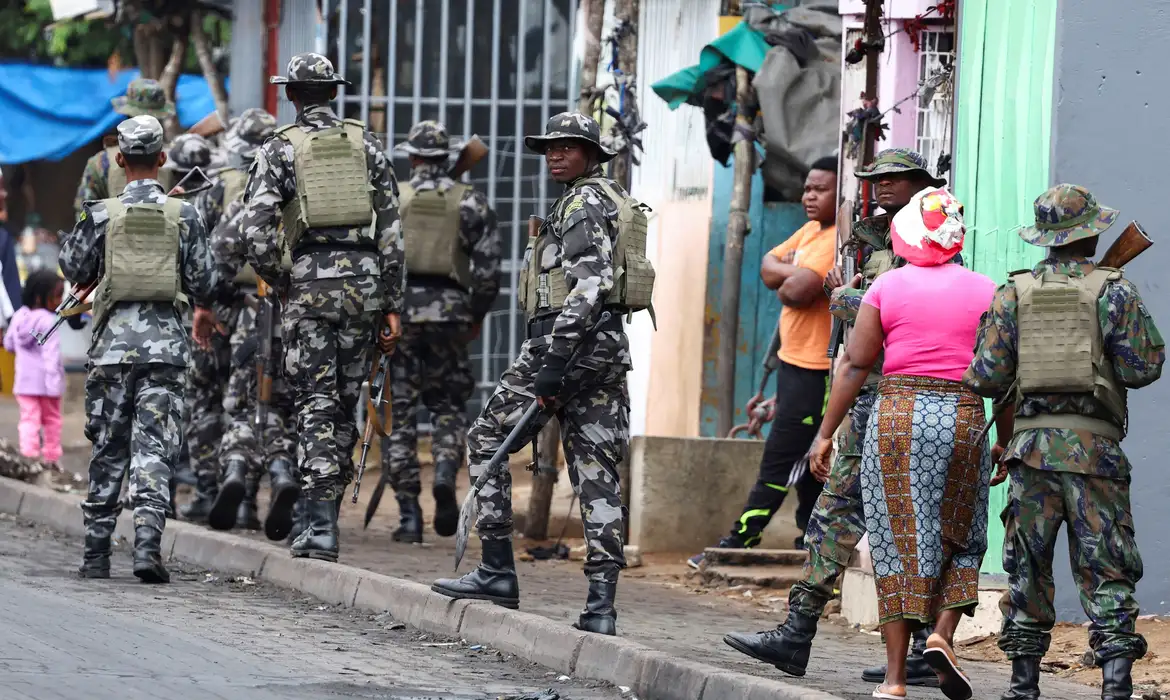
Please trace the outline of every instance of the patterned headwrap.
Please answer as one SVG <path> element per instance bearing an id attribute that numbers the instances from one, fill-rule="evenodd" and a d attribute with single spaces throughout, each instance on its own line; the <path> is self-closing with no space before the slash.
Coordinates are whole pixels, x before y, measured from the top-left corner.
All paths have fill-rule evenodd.
<path id="1" fill-rule="evenodd" d="M 961 203 L 945 188 L 929 187 L 918 192 L 893 218 L 891 224 L 891 236 L 894 254 L 917 266 L 936 266 L 947 262 L 961 251 L 965 235 L 965 227 Z"/>

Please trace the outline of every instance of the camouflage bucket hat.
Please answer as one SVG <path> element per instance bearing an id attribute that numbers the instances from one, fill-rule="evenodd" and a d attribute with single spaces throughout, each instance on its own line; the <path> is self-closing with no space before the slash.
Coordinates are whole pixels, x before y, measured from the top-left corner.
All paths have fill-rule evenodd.
<path id="1" fill-rule="evenodd" d="M 1035 225 L 1021 229 L 1019 233 L 1022 239 L 1028 243 L 1044 247 L 1059 247 L 1078 240 L 1099 236 L 1114 223 L 1118 215 L 1118 210 L 1100 206 L 1090 191 L 1083 187 L 1070 184 L 1060 184 L 1050 188 L 1034 201 Z"/>
<path id="2" fill-rule="evenodd" d="M 210 145 L 202 136 L 195 134 L 184 134 L 175 138 L 168 153 L 167 162 L 163 165 L 163 169 L 172 170 L 184 174 L 197 167 L 206 169 L 211 164 L 211 152 Z"/>
<path id="3" fill-rule="evenodd" d="M 119 149 L 123 154 L 136 155 L 146 155 L 158 153 L 163 149 L 164 133 L 161 124 L 155 117 L 148 115 L 138 115 L 123 121 L 117 127 L 117 137 Z"/>
<path id="4" fill-rule="evenodd" d="M 286 76 L 271 76 L 268 81 L 273 84 L 309 84 L 313 83 L 330 85 L 341 84 L 349 86 L 350 82 L 345 80 L 336 74 L 333 64 L 326 57 L 316 53 L 307 52 L 293 56 L 287 65 Z"/>
<path id="5" fill-rule="evenodd" d="M 599 159 L 602 163 L 607 162 L 615 157 L 616 153 L 604 147 L 600 139 L 600 128 L 597 122 L 593 119 L 577 112 L 564 112 L 551 117 L 547 122 L 544 135 L 538 136 L 525 136 L 524 141 L 525 146 L 532 151 L 543 154 L 547 149 L 547 144 L 551 141 L 561 139 L 574 139 L 586 141 L 596 146 L 599 152 Z"/>
<path id="6" fill-rule="evenodd" d="M 411 129 L 405 142 L 395 145 L 394 149 L 407 154 L 426 158 L 435 157 L 446 157 L 460 146 L 460 142 L 452 143 L 445 126 L 437 121 L 427 120 L 415 124 Z"/>
<path id="7" fill-rule="evenodd" d="M 260 108 L 249 108 L 233 121 L 224 136 L 224 148 L 229 152 L 243 158 L 251 158 L 255 152 L 274 132 L 277 125 L 275 118 L 271 114 Z"/>
<path id="8" fill-rule="evenodd" d="M 175 110 L 174 105 L 168 101 L 163 87 L 155 80 L 141 78 L 131 81 L 124 95 L 112 99 L 111 103 L 117 113 L 131 117 L 143 115 L 149 115 L 161 120 L 173 114 Z"/>
<path id="9" fill-rule="evenodd" d="M 940 187 L 946 185 L 946 179 L 934 177 L 931 173 L 924 157 L 917 152 L 910 149 L 897 148 L 883 150 L 875 156 L 874 160 L 868 167 L 860 168 L 855 173 L 858 178 L 868 180 L 876 179 L 880 175 L 909 173 L 919 171 L 925 173 L 934 187 Z"/>

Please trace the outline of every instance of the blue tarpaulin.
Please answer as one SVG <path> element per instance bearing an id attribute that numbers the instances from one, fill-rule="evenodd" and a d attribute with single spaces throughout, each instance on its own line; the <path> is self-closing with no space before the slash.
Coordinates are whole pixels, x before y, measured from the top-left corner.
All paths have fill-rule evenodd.
<path id="1" fill-rule="evenodd" d="M 129 83 L 140 75 L 138 69 L 119 72 L 112 81 L 107 70 L 83 69 L 23 64 L 0 64 L 0 163 L 15 164 L 37 160 L 59 160 L 108 132 L 124 117 L 114 112 L 110 100 L 124 93 Z M 216 108 L 210 90 L 203 76 L 181 75 L 177 85 L 177 106 L 180 125 L 190 127 Z"/>

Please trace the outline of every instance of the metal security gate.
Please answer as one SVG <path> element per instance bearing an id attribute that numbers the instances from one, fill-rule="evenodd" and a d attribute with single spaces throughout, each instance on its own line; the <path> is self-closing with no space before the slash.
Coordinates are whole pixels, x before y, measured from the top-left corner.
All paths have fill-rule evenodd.
<path id="1" fill-rule="evenodd" d="M 364 120 L 381 137 L 387 149 L 404 140 L 411 126 L 419 120 L 436 119 L 445 123 L 452 136 L 480 135 L 491 151 L 464 179 L 486 194 L 497 215 L 503 246 L 500 295 L 471 351 L 479 388 L 467 410 L 476 415 L 500 375 L 518 353 L 524 334 L 523 316 L 516 308 L 514 292 L 526 241 L 527 217 L 544 214 L 561 187 L 546 178 L 541 156 L 524 152 L 522 136 L 540 132 L 549 117 L 576 105 L 576 70 L 573 55 L 578 0 L 321 0 L 325 45 L 321 47 L 353 87 L 339 91 L 337 109 L 343 116 Z M 396 158 L 395 167 L 400 180 L 408 176 L 409 167 L 404 158 Z"/>

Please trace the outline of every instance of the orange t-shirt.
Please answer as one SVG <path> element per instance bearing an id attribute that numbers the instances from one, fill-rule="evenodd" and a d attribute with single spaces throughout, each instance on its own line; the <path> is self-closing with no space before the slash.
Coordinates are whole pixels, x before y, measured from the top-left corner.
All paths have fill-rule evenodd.
<path id="1" fill-rule="evenodd" d="M 831 365 L 827 352 L 832 326 L 828 297 L 820 296 L 810 305 L 803 308 L 783 307 L 779 321 L 780 327 L 781 346 L 778 355 L 783 362 L 806 369 L 827 370 Z M 790 251 L 795 251 L 794 265 L 812 270 L 823 278 L 834 266 L 836 254 L 836 226 L 823 227 L 818 221 L 810 221 L 768 254 L 780 258 Z"/>

